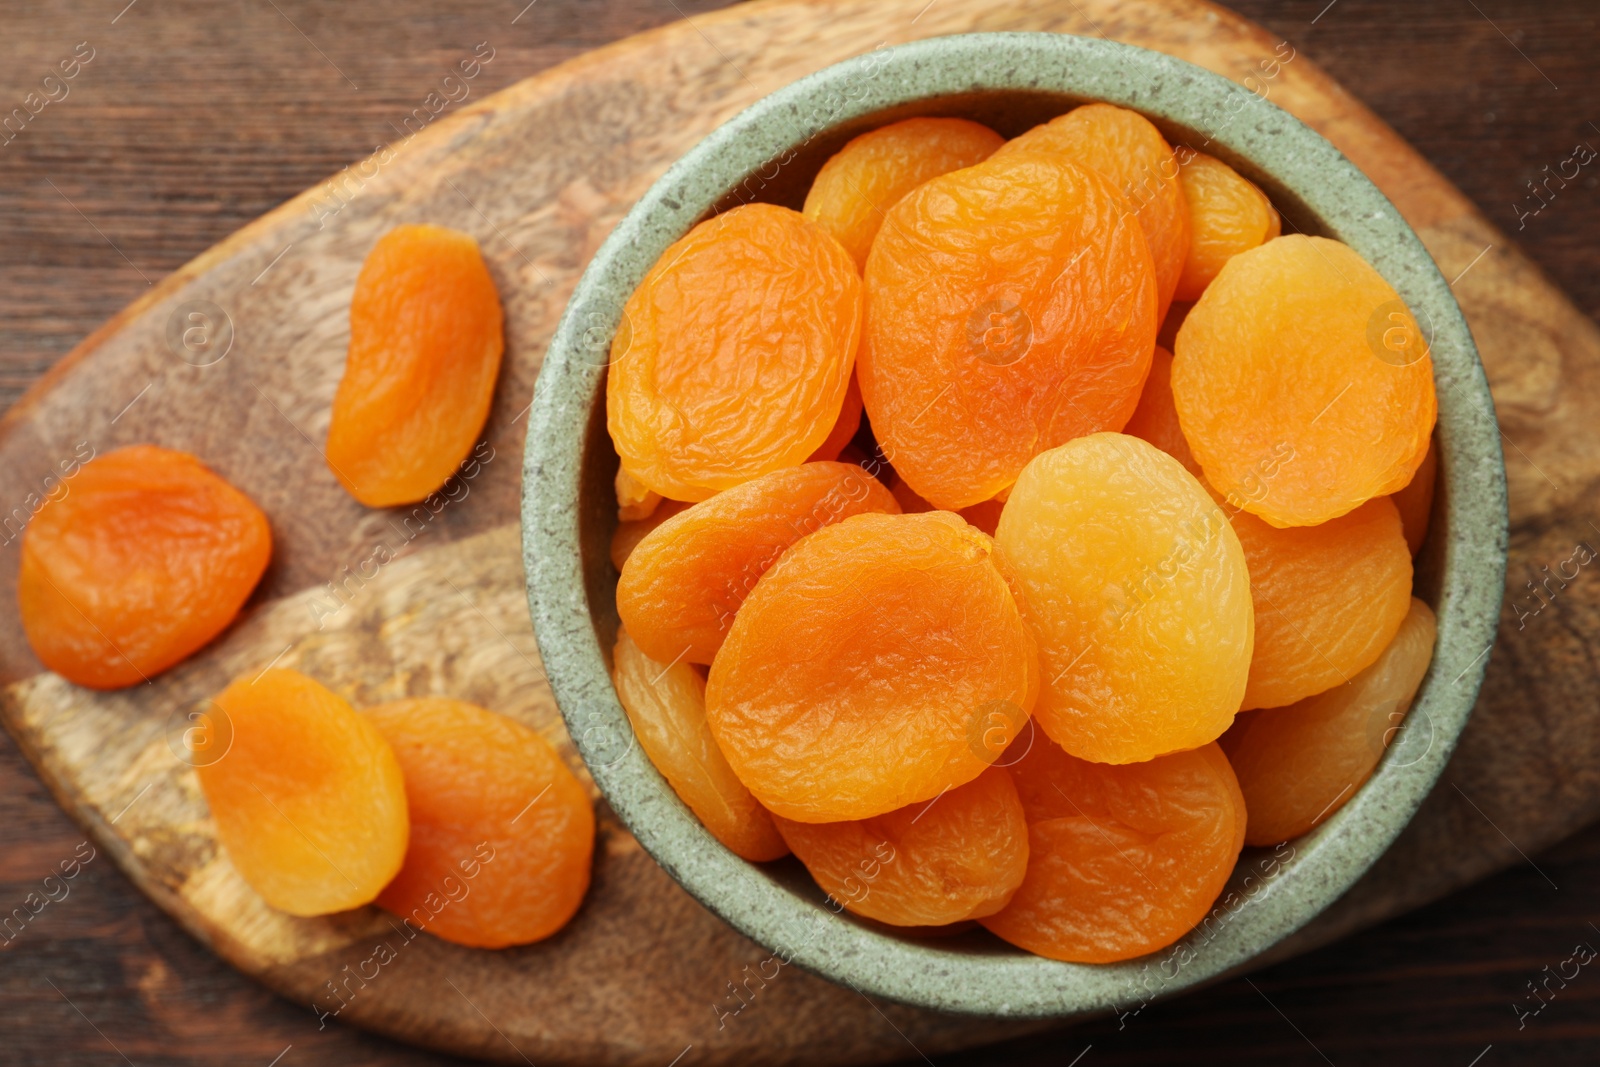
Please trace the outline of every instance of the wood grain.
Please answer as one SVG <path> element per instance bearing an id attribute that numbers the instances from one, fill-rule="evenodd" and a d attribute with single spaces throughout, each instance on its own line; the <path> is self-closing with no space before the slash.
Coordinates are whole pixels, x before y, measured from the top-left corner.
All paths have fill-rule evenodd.
<path id="1" fill-rule="evenodd" d="M 787 19 L 767 19 L 774 9 L 760 12 L 759 21 L 750 9 L 676 29 L 654 43 L 661 58 L 688 67 L 685 56 L 696 56 L 704 81 L 666 102 L 645 101 L 638 72 L 652 69 L 647 57 L 610 58 L 619 70 L 605 69 L 604 56 L 578 71 L 588 92 L 584 97 L 578 90 L 580 79 L 569 78 L 553 94 L 564 107 L 543 99 L 544 110 L 530 108 L 513 120 L 514 101 L 501 100 L 489 115 L 482 111 L 465 119 L 478 123 L 471 135 L 459 130 L 447 143 L 440 144 L 438 129 L 432 144 L 421 138 L 409 145 L 437 153 L 422 164 L 397 159 L 397 168 L 389 172 L 391 186 L 416 172 L 398 169 L 403 162 L 424 171 L 453 150 L 476 156 L 467 167 L 443 172 L 457 176 L 456 184 L 442 183 L 436 175 L 422 183 L 408 182 L 404 189 L 385 193 L 385 170 L 330 222 L 327 231 L 318 229 L 305 240 L 313 246 L 312 263 L 295 269 L 291 257 L 294 247 L 256 284 L 245 285 L 283 244 L 266 241 L 271 227 L 262 227 L 202 265 L 208 273 L 191 284 L 216 287 L 209 291 L 222 292 L 231 288 L 244 295 L 237 318 L 239 349 L 213 368 L 174 366 L 170 351 L 160 345 L 160 322 L 122 320 L 124 328 L 94 338 L 84 347 L 94 353 L 74 369 L 58 376 L 47 401 L 23 406 L 6 424 L 12 429 L 0 449 L 10 461 L 48 465 L 78 440 L 127 441 L 150 435 L 165 443 L 195 448 L 259 498 L 274 516 L 282 550 L 262 603 L 248 624 L 231 635 L 215 652 L 216 662 L 201 662 L 161 681 L 174 688 L 160 699 L 137 697 L 131 706 L 109 716 L 99 706 L 84 716 L 96 729 L 74 736 L 59 709 L 82 710 L 82 701 L 53 692 L 44 683 L 23 682 L 16 692 L 33 698 L 29 708 L 57 708 L 57 715 L 36 715 L 28 728 L 13 726 L 26 745 L 30 735 L 62 741 L 61 755 L 46 759 L 43 744 L 32 753 L 52 776 L 51 766 L 88 766 L 107 757 L 108 748 L 134 752 L 135 757 L 123 770 L 143 769 L 145 762 L 163 758 L 160 724 L 153 726 L 148 712 L 182 705 L 180 674 L 203 688 L 205 670 L 226 671 L 229 650 L 243 659 L 253 654 L 263 660 L 276 653 L 266 640 L 277 640 L 272 625 L 292 625 L 293 613 L 282 615 L 285 604 L 306 605 L 286 598 L 338 576 L 342 568 L 362 560 L 375 539 L 387 535 L 353 506 L 337 511 L 342 498 L 318 484 L 319 477 L 330 485 L 311 444 L 299 436 L 302 431 L 312 442 L 326 426 L 316 422 L 337 373 L 338 355 L 343 350 L 339 310 L 365 245 L 361 236 L 425 209 L 431 218 L 477 231 L 487 247 L 499 236 L 505 243 L 491 252 L 504 289 L 513 277 L 529 293 L 528 299 L 518 308 L 507 304 L 517 337 L 512 340 L 514 376 L 503 390 L 489 439 L 516 452 L 516 413 L 525 402 L 532 366 L 560 303 L 539 290 L 569 285 L 587 254 L 634 195 L 663 165 L 704 132 L 710 121 L 725 116 L 759 93 L 828 60 L 861 48 L 872 29 L 857 18 L 844 17 L 840 5 L 781 5 L 788 8 Z M 1482 276 L 1486 266 L 1490 278 L 1479 298 L 1487 311 L 1481 312 L 1463 295 L 1498 392 L 1510 388 L 1528 406 L 1530 427 L 1552 420 L 1567 433 L 1575 433 L 1583 414 L 1576 403 L 1561 404 L 1548 384 L 1552 374 L 1565 383 L 1563 360 L 1583 360 L 1595 351 L 1592 324 L 1574 318 L 1570 308 L 1514 256 L 1503 261 L 1491 251 L 1461 282 L 1464 295 L 1467 280 Z M 1468 205 L 1446 188 L 1393 136 L 1365 116 L 1305 63 L 1287 67 L 1280 86 L 1289 95 L 1273 97 L 1319 124 L 1382 183 L 1416 224 L 1449 277 L 1498 236 L 1489 232 L 1480 245 L 1477 239 L 1486 233 Z M 493 556 L 492 515 L 510 516 L 515 496 L 514 471 L 492 467 L 475 489 L 472 510 L 446 509 L 430 532 L 438 548 L 417 550 L 408 564 L 448 574 L 457 549 Z M 1158 45 L 1181 52 L 1186 46 L 1201 50 L 1192 55 L 1239 74 L 1238 54 L 1219 44 L 1219 26 L 1191 23 L 1186 37 L 1182 20 L 1162 22 L 1153 37 L 1141 27 L 1161 5 L 1102 11 L 1101 4 L 1050 13 L 1052 25 L 1088 32 L 1098 29 L 1117 38 Z M 1367 904 L 1354 896 L 1355 904 L 1340 921 L 1354 925 L 1407 901 L 1444 889 L 1464 874 L 1503 862 L 1506 842 L 1498 838 L 1488 842 L 1495 850 L 1463 833 L 1450 819 L 1443 819 L 1437 839 L 1422 844 L 1466 845 L 1461 870 L 1426 861 L 1428 856 L 1456 857 L 1448 846 L 1441 852 L 1424 852 L 1419 867 L 1432 868 L 1432 880 L 1419 880 L 1402 867 L 1398 876 L 1406 883 L 1373 889 Z M 226 887 L 216 889 L 214 875 L 195 880 L 193 901 L 181 898 L 181 892 L 169 890 L 167 898 L 160 887 L 176 873 L 184 874 L 179 890 L 189 886 L 188 874 L 216 863 L 162 838 L 157 846 L 179 857 L 169 869 L 131 846 L 124 855 L 112 848 L 120 862 L 203 937 L 210 935 L 183 908 L 207 915 L 201 904 L 231 920 L 232 915 L 216 901 L 227 898 Z M 768 1014 L 785 1016 L 781 1031 L 786 1038 L 795 1034 L 828 1041 L 843 1057 L 859 1053 L 827 1028 L 828 1019 L 848 1027 L 872 1025 L 883 1038 L 866 1044 L 861 1054 L 880 1058 L 905 1049 L 866 1005 L 857 1002 L 841 1011 L 836 1003 L 790 1005 L 775 998 L 770 1003 L 779 1008 Z M 590 154 L 564 169 L 548 160 L 536 161 L 531 183 L 525 175 L 512 190 L 504 182 L 483 184 L 482 169 L 505 165 L 525 146 L 492 145 L 519 122 L 549 138 L 551 131 L 578 128 L 577 141 Z M 1553 514 L 1570 516 L 1573 501 L 1582 498 L 1582 467 L 1557 467 L 1557 475 L 1548 481 L 1548 496 L 1537 486 L 1519 485 L 1513 470 L 1514 509 L 1531 499 L 1532 504 L 1514 515 L 1514 522 L 1547 522 Z M 317 932 L 308 947 L 296 947 L 296 935 L 260 934 L 259 923 L 229 923 L 228 929 L 253 931 L 254 940 L 240 941 L 254 952 L 229 953 L 259 968 L 262 944 L 290 946 L 289 958 L 353 936 L 358 941 L 367 930 L 359 928 Z M 77 811 L 105 824 L 127 798 L 138 797 L 135 784 L 103 768 L 88 776 L 101 794 Z M 605 110 L 595 111 L 592 100 L 623 101 L 615 109 L 651 136 L 629 140 L 596 136 L 588 124 L 598 122 L 602 127 L 612 120 Z M 919 1045 L 932 1051 L 981 1034 L 951 1034 L 921 1020 L 901 1020 Z M 449 686 L 462 683 L 436 671 L 425 646 L 417 662 L 422 669 L 406 683 L 415 683 L 419 688 L 407 691 L 450 691 Z M 577 980 L 585 999 L 553 1006 L 570 1011 L 607 1000 L 604 976 L 568 971 Z M 653 973 L 655 1006 L 675 1010 L 678 1007 L 669 994 L 682 989 L 681 974 Z M 358 662 L 382 643 L 345 635 L 351 643 L 331 659 L 314 661 L 326 664 Z M 1535 351 L 1531 360 L 1520 347 L 1541 328 L 1563 341 L 1552 365 L 1549 351 Z M 1549 811 L 1529 813 L 1528 819 L 1514 824 L 1513 837 L 1530 828 L 1534 833 L 1562 833 Z M 1041 13 L 991 9 L 985 13 L 986 28 L 1020 28 L 1026 22 L 1005 24 L 1004 18 L 1040 20 Z M 619 960 L 659 970 L 661 949 L 630 955 L 624 947 L 612 950 L 605 967 Z M 1528 442 L 1530 468 L 1552 466 L 1554 460 L 1570 462 L 1561 452 L 1570 442 L 1555 440 L 1551 457 L 1539 452 L 1540 442 Z M 1557 799 L 1564 807 L 1557 814 L 1592 811 L 1592 789 Z M 154 799 L 154 788 L 118 823 L 118 835 L 129 834 L 139 824 L 138 812 Z M 545 1058 L 574 1057 L 579 1052 L 615 1053 L 615 1044 L 589 1050 L 568 1040 Z M 916 32 L 951 32 L 950 15 L 929 13 Z M 509 1059 L 512 1051 L 488 1048 L 482 1027 L 472 1036 L 463 1039 L 460 1048 L 480 1049 Z M 1503 328 L 1503 360 L 1499 366 L 1491 359 L 1485 329 Z M 266 975 L 272 985 L 283 987 L 305 982 L 309 976 L 275 969 Z M 650 884 L 637 894 L 619 897 L 636 910 L 661 897 Z M 140 371 L 153 372 L 147 381 L 172 389 L 166 399 L 154 406 L 144 402 L 162 399 L 156 384 L 139 393 Z M 1485 750 L 1491 780 L 1503 738 L 1491 738 Z M 733 935 L 688 904 L 688 921 L 711 924 L 719 936 Z M 881 25 L 894 17 L 909 19 L 916 12 L 878 9 L 870 15 Z M 1275 40 L 1241 36 L 1247 47 L 1266 48 L 1255 53 L 1267 54 Z M 356 611 L 342 613 L 366 619 L 371 635 L 387 631 L 376 619 Z M 130 746 L 106 744 L 105 737 L 129 729 Z M 1482 803 L 1476 779 L 1462 778 L 1464 791 Z M 537 700 L 521 710 L 531 721 L 541 722 Z M 699 127 L 702 108 L 725 108 Z M 312 640 L 290 655 L 312 655 L 319 646 Z M 1523 301 L 1524 291 L 1533 289 L 1548 297 L 1542 301 Z M 256 360 L 243 372 L 234 371 L 244 361 L 234 357 L 255 354 Z M 25 663 L 9 675 L 21 679 L 35 669 Z M 399 581 L 408 571 L 385 572 L 383 582 Z M 638 982 L 624 983 L 624 994 L 638 997 Z M 667 1043 L 648 1023 L 646 1040 Z M 661 929 L 676 931 L 680 916 L 672 915 Z M 484 591 L 484 601 L 491 604 L 504 588 Z M 72 793 L 68 804 L 83 804 L 88 793 Z M 392 604 L 424 608 L 397 594 Z M 1504 796 L 1488 781 L 1490 803 Z M 363 692 L 359 678 L 347 681 L 351 692 Z M 1541 647 L 1530 643 L 1527 651 L 1536 663 Z M 435 1028 L 453 1043 L 456 1039 L 449 1027 Z M 229 376 L 218 386 L 219 374 L 208 373 L 224 367 Z M 529 184 L 548 190 L 542 203 Z M 306 212 L 299 222 L 304 229 L 310 216 L 309 207 L 297 205 Z M 1582 694 L 1582 678 L 1572 680 L 1572 691 Z M 121 413 L 124 398 L 135 398 L 126 415 Z M 181 810 L 155 809 L 165 816 L 181 816 Z M 418 653 L 416 649 L 404 649 L 401 662 Z M 1339 930 L 1337 923 L 1321 931 L 1327 937 Z M 537 1060 L 537 1044 L 522 1047 Z M 1562 476 L 1574 469 L 1580 474 L 1576 482 Z M 252 349 L 250 343 L 263 336 L 268 343 Z M 653 1056 L 660 1047 L 632 1050 Z M 290 241 L 281 228 L 269 235 Z M 1584 752 L 1574 752 L 1573 764 L 1582 763 Z M 762 1016 L 754 1010 L 739 1025 Z M 100 412 L 99 420 L 85 420 L 86 413 Z M 1491 807 L 1504 830 L 1501 810 Z M 21 643 L 8 641 L 12 656 Z M 540 206 L 531 214 L 525 208 L 531 202 Z M 1525 729 L 1513 720 L 1507 730 Z M 109 785 L 125 786 L 120 792 L 107 790 Z M 356 1016 L 356 998 L 347 1017 Z M 58 789 L 66 776 L 53 777 Z M 266 324 L 262 334 L 256 333 L 255 325 Z M 588 1031 L 591 1040 L 604 1028 Z M 16 428 L 28 426 L 29 434 L 20 434 Z M 7 491 L 18 488 L 15 482 L 4 485 Z M 509 571 L 515 579 L 513 552 Z M 293 483 L 295 492 L 280 491 Z M 815 24 L 830 19 L 820 31 Z M 274 483 L 280 494 L 270 497 Z M 543 1041 L 549 1033 L 532 1035 Z M 460 200 L 450 206 L 453 192 Z M 247 293 L 246 289 L 262 289 L 260 293 Z"/>

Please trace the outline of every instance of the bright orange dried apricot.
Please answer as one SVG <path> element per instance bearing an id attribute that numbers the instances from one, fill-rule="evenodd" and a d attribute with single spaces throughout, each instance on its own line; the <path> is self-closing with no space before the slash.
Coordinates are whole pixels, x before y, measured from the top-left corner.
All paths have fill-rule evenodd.
<path id="1" fill-rule="evenodd" d="M 764 575 L 742 607 L 710 671 L 706 695 L 710 729 L 734 770 L 759 801 L 776 815 L 801 822 L 834 822 L 869 818 L 926 799 L 976 778 L 994 757 L 970 735 L 989 707 L 1004 707 L 1017 719 L 1026 718 L 1037 686 L 1037 658 L 1006 583 L 993 563 L 991 539 L 948 512 L 917 515 L 859 514 L 804 538 Z"/>
<path id="2" fill-rule="evenodd" d="M 240 676 L 213 700 L 217 722 L 194 753 L 200 783 L 217 827 L 218 838 L 239 874 L 270 906 L 300 917 L 328 914 L 370 903 L 398 872 L 406 855 L 409 827 L 406 792 L 400 763 L 382 734 L 338 695 L 301 673 L 283 668 Z"/>
<path id="3" fill-rule="evenodd" d="M 1432 514 L 1437 472 L 1437 444 L 1431 441 L 1428 450 L 1411 481 L 1390 496 L 1400 514 L 1409 550 L 1414 557 L 1426 539 Z"/>
<path id="4" fill-rule="evenodd" d="M 1389 498 L 1375 498 L 1350 513 L 1315 527 L 1276 528 L 1245 512 L 1234 513 L 1231 520 L 1247 561 L 1256 623 L 1254 652 L 1242 705 L 1244 709 L 1285 706 L 1345 682 L 1374 661 L 1394 637 L 1411 603 L 1412 567 L 1398 513 Z"/>
<path id="5" fill-rule="evenodd" d="M 809 458 L 807 462 L 834 461 L 839 459 L 846 445 L 850 443 L 859 429 L 863 411 L 863 406 L 857 380 L 852 373 L 838 418 L 828 437 Z"/>
<path id="6" fill-rule="evenodd" d="M 832 234 L 853 257 L 859 269 L 864 267 L 871 244 L 889 210 L 907 193 L 932 178 L 982 162 L 1004 143 L 1004 138 L 983 125 L 963 119 L 918 117 L 897 122 L 855 137 L 825 163 L 816 176 L 804 202 L 804 214 Z"/>
<path id="7" fill-rule="evenodd" d="M 1185 148 L 1179 150 L 1180 180 L 1187 201 L 1191 233 L 1189 249 L 1175 293 L 1175 300 L 1195 302 L 1231 256 L 1258 246 L 1281 235 L 1281 219 L 1265 193 L 1226 164 L 1210 155 Z"/>
<path id="8" fill-rule="evenodd" d="M 643 483 L 666 498 L 699 501 L 765 473 L 800 464 L 827 439 L 838 418 L 849 383 L 860 333 L 861 281 L 853 260 L 834 238 L 794 210 L 753 202 L 703 222 L 666 250 L 629 299 L 607 382 L 607 425 L 624 466 Z"/>
<path id="9" fill-rule="evenodd" d="M 1184 438 L 1173 401 L 1170 378 L 1173 358 L 1170 352 L 1158 344 L 1154 351 L 1150 372 L 1133 415 L 1123 429 L 1124 433 L 1144 440 L 1176 459 L 1196 478 L 1202 477 L 1201 470 Z"/>
<path id="10" fill-rule="evenodd" d="M 440 488 L 470 452 L 487 419 L 503 350 L 503 315 L 499 296 L 475 240 L 467 234 L 433 225 L 403 225 L 384 235 L 369 253 L 356 282 L 350 305 L 350 341 L 344 373 L 333 401 L 326 451 L 328 466 L 348 492 L 367 507 L 386 507 L 419 501 Z"/>
<path id="11" fill-rule="evenodd" d="M 727 637 L 731 623 L 762 575 L 798 540 L 830 524 L 864 512 L 899 512 L 891 493 L 858 466 L 836 463 L 809 463 L 773 472 L 722 492 L 663 523 L 643 538 L 622 567 L 615 600 L 621 621 L 644 654 L 663 663 L 711 663 Z"/>
<path id="12" fill-rule="evenodd" d="M 995 540 L 998 561 L 1016 589 L 1018 606 L 1038 644 L 1044 680 L 1034 719 L 1049 737 L 1078 758 L 1107 763 L 1133 763 L 1212 742 L 1228 728 L 1245 692 L 1254 635 L 1250 577 L 1238 537 L 1204 487 L 1175 460 L 1141 439 L 1119 434 L 1098 434 L 1071 441 L 1034 459 L 1022 472 L 1002 513 Z"/>
<path id="13" fill-rule="evenodd" d="M 735 775 L 711 734 L 705 715 L 705 683 L 698 671 L 686 663 L 663 664 L 644 655 L 625 630 L 619 632 L 614 652 L 613 682 L 644 753 L 706 828 L 732 852 L 755 863 L 777 859 L 790 851 L 770 816 Z"/>
<path id="14" fill-rule="evenodd" d="M 1178 334 L 1171 384 L 1183 432 L 1211 487 L 1276 527 L 1316 525 L 1355 509 L 1371 497 L 1390 494 L 1409 482 L 1426 453 L 1437 410 L 1431 359 L 1415 320 L 1389 284 L 1353 250 L 1336 241 L 1294 233 L 1231 257 L 1190 312 Z"/>
<path id="15" fill-rule="evenodd" d="M 647 535 L 667 520 L 692 506 L 689 502 L 673 501 L 663 499 L 647 518 L 620 522 L 614 532 L 610 545 L 610 558 L 619 574 L 634 549 Z"/>
<path id="16" fill-rule="evenodd" d="M 447 941 L 484 949 L 541 941 L 563 927 L 579 908 L 589 884 L 596 823 L 588 793 L 548 740 L 519 722 L 460 700 L 417 697 L 364 709 L 363 713 L 390 744 L 401 768 L 410 819 L 409 843 L 401 870 L 376 898 L 378 906 Z"/>
<path id="17" fill-rule="evenodd" d="M 1004 940 L 1045 957 L 1076 962 L 1107 963 L 1147 954 L 1174 942 L 1204 918 L 1230 875 L 1246 836 L 1246 805 L 1233 771 L 1216 743 L 1122 767 L 1078 760 L 1038 735 L 1029 751 L 1011 768 L 1028 824 L 1029 862 L 1025 880 L 1005 909 L 979 922 Z"/>
<path id="18" fill-rule="evenodd" d="M 1118 188 L 1136 213 L 1153 258 L 1159 301 L 1158 321 L 1172 301 L 1190 246 L 1190 215 L 1180 177 L 1180 166 L 1171 147 L 1154 125 L 1137 112 L 1105 103 L 1090 103 L 1028 131 L 1007 143 L 994 158 L 1029 152 L 1068 159 L 1102 174 Z"/>
<path id="19" fill-rule="evenodd" d="M 1048 154 L 1003 152 L 983 164 L 934 178 L 903 198 L 890 212 L 867 260 L 865 328 L 858 373 L 866 411 L 890 464 L 918 494 L 938 507 L 957 510 L 1001 495 L 1032 456 L 1080 435 L 1121 428 L 1133 411 L 1149 365 L 1156 329 L 1156 289 L 1148 247 L 1126 200 L 1099 174 Z"/>
<path id="20" fill-rule="evenodd" d="M 1028 835 L 1022 807 L 1009 773 L 993 766 L 968 783 L 948 790 L 932 799 L 865 820 L 819 824 L 777 819 L 778 829 L 821 888 L 836 901 L 857 914 L 898 926 L 938 926 L 994 914 L 1006 905 L 1024 878 L 1028 862 Z"/>
<path id="21" fill-rule="evenodd" d="M 142 445 L 119 449 L 92 460 L 77 472 L 66 495 L 47 501 L 23 532 L 17 594 L 24 633 L 41 663 L 74 683 L 97 689 L 113 689 L 143 681 L 187 658 L 229 625 L 259 580 L 271 556 L 271 534 L 265 514 L 250 500 L 188 453 Z"/>
<path id="22" fill-rule="evenodd" d="M 1249 814 L 1245 841 L 1252 845 L 1271 845 L 1306 833 L 1342 807 L 1371 775 L 1386 747 L 1394 740 L 1432 659 L 1436 630 L 1434 614 L 1423 602 L 1413 599 L 1400 629 L 1376 661 L 1347 682 L 1289 707 L 1246 712 L 1221 743 L 1237 774 Z"/>

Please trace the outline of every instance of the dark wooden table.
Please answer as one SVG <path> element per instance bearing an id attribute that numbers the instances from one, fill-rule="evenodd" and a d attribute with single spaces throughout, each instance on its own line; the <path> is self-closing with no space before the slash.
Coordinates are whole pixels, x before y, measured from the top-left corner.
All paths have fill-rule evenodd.
<path id="1" fill-rule="evenodd" d="M 718 4 L 681 0 L 511 0 L 445 5 L 408 0 L 320 5 L 299 0 L 113 0 L 19 3 L 0 4 L 0 116 L 34 93 L 56 97 L 20 129 L 0 130 L 0 407 L 8 406 L 81 338 L 166 273 L 263 212 L 390 139 L 389 121 L 416 106 L 456 57 L 486 41 L 496 53 L 472 89 L 480 95 L 618 37 Z M 1587 967 L 1562 982 L 1578 943 L 1600 948 L 1600 828 L 1593 828 L 1519 867 L 1409 916 L 1285 965 L 1144 1011 L 1121 1028 L 1115 1020 L 950 1058 L 949 1064 L 1205 1063 L 1477 1065 L 1594 1063 L 1600 1046 L 1600 974 Z M 1592 315 L 1600 314 L 1600 161 L 1591 163 L 1532 218 L 1527 184 L 1569 157 L 1579 141 L 1600 148 L 1600 9 L 1592 0 L 1239 1 L 1232 5 L 1313 57 L 1417 146 Z M 440 1064 L 452 1061 L 316 1020 L 228 969 L 143 898 L 104 857 L 96 859 L 11 943 L 0 939 L 0 1063 L 51 1064 Z M 9 742 L 0 740 L 0 912 L 20 904 L 83 840 Z M 66 62 L 74 78 L 44 84 Z"/>

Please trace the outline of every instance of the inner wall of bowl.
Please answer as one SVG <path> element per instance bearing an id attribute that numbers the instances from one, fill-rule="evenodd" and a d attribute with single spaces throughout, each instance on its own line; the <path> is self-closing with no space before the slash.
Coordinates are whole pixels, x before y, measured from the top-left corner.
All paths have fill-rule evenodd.
<path id="1" fill-rule="evenodd" d="M 1041 33 L 932 39 L 847 61 L 778 91 L 717 130 L 658 181 L 602 247 L 577 289 L 547 355 L 531 420 L 523 512 L 530 604 L 550 679 L 576 743 L 613 807 L 652 855 L 698 899 L 781 958 L 874 994 L 942 1010 L 1053 1017 L 1132 1009 L 1154 997 L 1216 979 L 1300 927 L 1345 890 L 1392 841 L 1437 777 L 1473 704 L 1503 585 L 1505 525 L 1504 474 L 1487 388 L 1469 335 L 1445 283 L 1415 237 L 1373 185 L 1318 135 L 1239 86 L 1169 56 L 1106 42 Z M 755 198 L 797 207 L 820 164 L 851 136 L 898 118 L 931 113 L 975 118 L 1010 136 L 1092 98 L 1141 110 L 1172 139 L 1219 156 L 1266 189 L 1292 229 L 1338 237 L 1363 254 L 1432 325 L 1441 418 L 1441 495 L 1424 571 L 1441 622 L 1435 662 L 1407 721 L 1426 720 L 1428 730 L 1402 733 L 1367 786 L 1316 831 L 1276 850 L 1246 850 L 1215 911 L 1181 942 L 1147 958 L 1098 967 L 1044 960 L 980 937 L 917 942 L 831 912 L 796 865 L 749 866 L 712 840 L 637 749 L 606 672 L 616 624 L 609 537 L 614 525 L 616 457 L 604 429 L 603 372 L 592 333 L 614 331 L 626 298 L 664 247 L 714 210 Z M 585 604 L 566 590 L 582 585 Z"/>

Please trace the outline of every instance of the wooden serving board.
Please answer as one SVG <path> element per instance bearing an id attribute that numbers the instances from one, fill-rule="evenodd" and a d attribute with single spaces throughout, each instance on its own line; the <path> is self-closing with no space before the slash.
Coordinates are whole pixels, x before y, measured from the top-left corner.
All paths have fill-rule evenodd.
<path id="1" fill-rule="evenodd" d="M 1578 544 L 1600 545 L 1589 504 L 1600 476 L 1600 332 L 1411 148 L 1305 58 L 1231 13 L 1195 0 L 763 0 L 619 42 L 441 119 L 262 218 L 177 272 L 86 340 L 0 421 L 0 540 L 0 710 L 7 728 L 62 804 L 140 887 L 206 945 L 307 1010 L 308 1027 L 348 1022 L 440 1049 L 508 1062 L 625 1064 L 798 1062 L 817 1053 L 838 1064 L 930 1055 L 1017 1032 L 1021 1025 L 943 1016 L 878 1002 L 793 969 L 745 984 L 768 953 L 728 928 L 677 888 L 602 806 L 593 891 L 571 926 L 543 944 L 493 953 L 459 948 L 424 935 L 407 942 L 376 909 L 308 921 L 273 913 L 244 885 L 219 849 L 194 773 L 179 757 L 184 716 L 237 674 L 275 663 L 308 671 L 359 704 L 424 693 L 463 697 L 514 716 L 552 737 L 578 766 L 545 683 L 527 613 L 516 526 L 524 416 L 545 344 L 584 264 L 629 205 L 682 152 L 757 97 L 827 64 L 885 43 L 972 30 L 1041 30 L 1100 35 L 1173 53 L 1249 84 L 1326 134 L 1389 194 L 1453 282 L 1487 364 L 1505 436 L 1512 505 L 1511 597 L 1480 704 L 1441 784 L 1393 849 L 1334 907 L 1272 954 L 1290 955 L 1423 903 L 1531 854 L 1600 815 L 1600 705 L 1592 646 L 1600 631 L 1600 580 L 1575 563 Z M 15 608 L 17 533 L 46 493 L 71 492 L 70 461 L 143 440 L 196 452 L 272 516 L 275 561 L 241 621 L 205 652 L 150 684 L 113 694 L 91 694 L 42 671 L 27 649 Z M 477 235 L 506 302 L 507 359 L 477 471 L 430 511 L 367 511 L 340 490 L 319 453 L 347 339 L 347 305 L 361 260 L 381 232 L 411 220 L 454 226 Z M 1523 583 L 1573 568 L 1534 600 Z"/>

